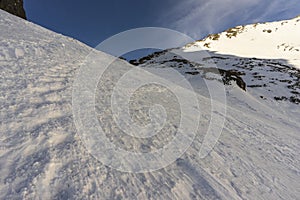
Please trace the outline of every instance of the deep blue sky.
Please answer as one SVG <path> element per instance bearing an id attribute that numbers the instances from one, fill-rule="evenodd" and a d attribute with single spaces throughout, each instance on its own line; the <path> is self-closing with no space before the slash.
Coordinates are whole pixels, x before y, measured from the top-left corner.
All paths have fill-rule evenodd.
<path id="1" fill-rule="evenodd" d="M 158 20 L 160 16 L 160 13 L 170 6 L 167 1 L 155 1 L 133 0 L 128 1 L 118 0 L 88 0 L 90 1 L 76 0 L 25 0 L 25 8 L 28 19 L 50 29 L 75 38 L 89 45 L 94 47 L 103 40 L 122 31 L 134 28 L 146 26 L 159 26 Z"/>
<path id="2" fill-rule="evenodd" d="M 122 31 L 134 28 L 143 27 L 161 27 L 170 28 L 185 33 L 195 39 L 200 39 L 208 34 L 222 31 L 233 26 L 258 22 L 271 21 L 291 18 L 300 14 L 300 0 L 198 0 L 98 0 L 90 0 L 86 1 L 80 0 L 24 0 L 25 8 L 28 20 L 34 22 L 52 30 L 77 39 L 90 46 L 94 47 L 107 38 Z"/>

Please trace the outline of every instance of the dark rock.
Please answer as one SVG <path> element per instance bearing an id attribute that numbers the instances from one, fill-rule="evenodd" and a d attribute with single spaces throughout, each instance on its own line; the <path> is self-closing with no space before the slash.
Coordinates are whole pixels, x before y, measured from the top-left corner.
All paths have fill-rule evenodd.
<path id="1" fill-rule="evenodd" d="M 197 71 L 193 71 L 195 72 L 185 72 L 186 74 L 195 75 L 199 74 L 199 72 Z"/>
<path id="2" fill-rule="evenodd" d="M 126 58 L 125 58 L 121 56 L 120 55 L 119 59 L 127 61 L 126 60 Z"/>
<path id="3" fill-rule="evenodd" d="M 25 19 L 26 19 L 26 16 L 25 11 L 23 5 L 23 0 L 0 0 L 0 9 L 4 10 L 12 14 L 22 18 Z"/>
<path id="4" fill-rule="evenodd" d="M 139 64 L 140 63 L 136 60 L 130 60 L 129 63 L 133 65 L 138 66 Z"/>

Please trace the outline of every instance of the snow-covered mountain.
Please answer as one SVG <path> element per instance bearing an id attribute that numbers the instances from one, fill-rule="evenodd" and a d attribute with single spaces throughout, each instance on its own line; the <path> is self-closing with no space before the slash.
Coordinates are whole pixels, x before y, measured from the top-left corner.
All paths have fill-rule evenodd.
<path id="1" fill-rule="evenodd" d="M 276 22 L 259 24 L 261 23 L 231 28 L 219 34 L 213 34 L 202 40 L 189 45 L 189 51 L 196 51 L 201 49 L 214 51 L 221 54 L 229 54 L 244 57 L 270 59 L 284 59 L 289 61 L 289 64 L 294 64 L 295 68 L 300 66 L 299 58 L 300 46 L 299 38 L 300 28 L 299 24 L 300 22 L 300 15 L 294 19 Z"/>
<path id="2" fill-rule="evenodd" d="M 298 36 L 300 23 L 298 18 L 282 22 L 246 26 L 238 30 L 234 29 L 181 48 L 166 50 L 132 62 L 136 66 L 160 68 L 170 66 L 182 73 L 191 84 L 196 92 L 201 109 L 201 119 L 198 133 L 189 149 L 174 163 L 157 171 L 145 173 L 131 173 L 119 172 L 104 165 L 91 155 L 78 135 L 74 124 L 72 112 L 72 89 L 76 73 L 91 49 L 78 41 L 52 32 L 0 10 L 0 75 L 0 199 L 198 199 L 298 199 L 300 195 L 300 167 L 299 70 L 298 62 L 300 41 Z M 122 136 L 108 115 L 110 107 L 105 104 L 116 79 L 133 66 L 122 60 L 118 60 L 112 65 L 113 75 L 108 74 L 96 96 L 99 121 L 108 132 L 107 136 L 112 142 L 132 151 L 148 151 L 155 147 L 159 147 L 159 142 L 168 142 L 172 136 L 172 127 L 163 128 L 167 135 L 154 137 L 145 146 L 144 141 Z M 211 117 L 209 93 L 205 88 L 208 81 L 225 84 L 227 99 L 227 112 L 224 129 L 216 145 L 207 157 L 200 159 L 199 152 Z M 113 57 L 101 52 L 96 52 L 105 63 Z M 139 116 L 145 117 L 138 105 L 132 104 L 134 110 L 138 110 Z M 171 108 L 176 107 L 175 103 L 161 101 Z M 210 56 L 203 52 L 203 48 L 209 50 Z M 221 73 L 221 80 L 213 74 Z M 148 99 L 142 97 L 138 99 L 143 101 Z M 218 71 L 211 66 L 217 66 Z M 157 100 L 162 100 L 158 94 Z"/>
<path id="3" fill-rule="evenodd" d="M 300 16 L 290 20 L 260 24 L 257 24 L 235 27 L 218 34 L 212 34 L 202 40 L 187 45 L 181 48 L 167 50 L 155 53 L 140 59 L 130 61 L 133 65 L 145 66 L 161 64 L 171 67 L 179 68 L 187 76 L 195 75 L 202 76 L 208 73 L 213 65 L 216 65 L 222 75 L 225 84 L 232 84 L 231 80 L 248 93 L 255 96 L 255 98 L 263 100 L 268 104 L 274 101 L 288 101 L 296 104 L 300 104 L 300 89 L 299 85 L 300 63 Z"/>

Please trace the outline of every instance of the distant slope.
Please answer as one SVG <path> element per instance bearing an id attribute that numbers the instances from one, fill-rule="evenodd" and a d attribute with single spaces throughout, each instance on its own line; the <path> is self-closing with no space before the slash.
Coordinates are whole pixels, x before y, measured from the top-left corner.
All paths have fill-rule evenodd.
<path id="1" fill-rule="evenodd" d="M 290 76 L 294 79 L 295 70 L 285 66 L 291 66 L 284 60 L 275 60 L 251 59 L 234 56 L 225 56 L 221 58 L 201 58 L 198 52 L 186 53 L 184 48 L 165 52 L 154 58 L 157 63 L 167 60 L 164 64 L 172 66 L 184 74 L 194 87 L 201 107 L 201 119 L 198 133 L 192 145 L 181 158 L 166 168 L 153 172 L 136 174 L 119 172 L 103 165 L 89 153 L 78 135 L 73 121 L 72 108 L 72 86 L 76 72 L 91 49 L 76 40 L 57 34 L 26 21 L 20 19 L 0 10 L 0 166 L 0 199 L 295 199 L 299 198 L 300 152 L 299 119 L 297 113 L 298 105 L 289 101 L 281 102 L 272 99 L 273 94 L 279 95 L 272 85 L 273 93 L 265 95 L 271 98 L 266 102 L 253 94 L 265 93 L 266 89 L 249 88 L 249 81 L 242 72 L 248 73 L 248 66 L 255 65 L 252 71 L 264 72 L 263 65 L 272 70 L 279 68 L 284 71 L 268 72 L 267 76 L 277 74 L 276 79 L 285 76 L 287 69 L 289 74 L 284 78 L 290 80 Z M 200 159 L 199 152 L 211 116 L 210 107 L 211 101 L 203 89 L 202 65 L 197 64 L 204 59 L 206 68 L 210 62 L 218 62 L 232 79 L 227 86 L 228 106 L 224 130 L 214 150 L 204 159 Z M 121 76 L 124 71 L 133 68 L 124 61 L 117 60 L 111 69 L 116 72 L 115 76 L 108 74 L 96 96 L 99 121 L 108 131 L 107 135 L 112 142 L 134 151 L 144 151 L 153 148 L 161 141 L 170 141 L 172 135 L 168 134 L 149 139 L 146 144 L 134 138 L 123 136 L 121 130 L 114 129 L 113 122 L 108 115 L 110 106 L 105 104 L 105 98 L 109 98 L 115 79 Z M 246 91 L 234 86 L 238 76 L 247 84 Z M 98 52 L 103 61 L 112 60 L 111 56 Z M 283 92 L 287 84 L 283 81 L 279 86 Z M 133 105 L 133 109 L 140 113 L 140 108 Z M 172 128 L 165 128 L 165 133 L 172 132 Z M 213 77 L 210 71 L 206 73 L 208 78 Z M 175 52 L 179 60 L 172 60 Z M 175 106 L 171 101 L 166 104 L 171 107 Z M 187 58 L 187 54 L 191 58 L 183 60 L 180 56 Z M 268 107 L 269 102 L 277 106 Z M 142 111 L 140 117 L 147 117 Z M 141 95 L 140 100 L 148 100 Z M 255 69 L 260 62 L 261 68 Z M 257 79 L 254 84 L 261 84 Z M 231 69 L 238 70 L 237 74 Z M 152 67 L 163 67 L 158 65 Z"/>
<path id="2" fill-rule="evenodd" d="M 202 40 L 187 45 L 181 48 L 167 50 L 153 54 L 137 60 L 130 61 L 133 65 L 147 66 L 160 64 L 178 68 L 183 68 L 184 74 L 195 75 L 199 74 L 200 76 L 206 73 L 212 66 L 216 65 L 223 77 L 223 82 L 227 85 L 233 82 L 241 88 L 256 96 L 258 99 L 267 101 L 269 105 L 272 100 L 290 102 L 296 104 L 300 104 L 300 36 L 300 16 L 293 19 L 281 21 L 235 27 L 218 34 L 213 34 Z M 209 56 L 202 52 L 209 52 Z"/>
<path id="3" fill-rule="evenodd" d="M 199 49 L 203 49 L 213 51 L 222 54 L 228 54 L 243 57 L 250 57 L 269 59 L 285 59 L 290 61 L 288 62 L 300 68 L 300 36 L 299 38 L 300 30 L 300 16 L 290 20 L 285 20 L 277 22 L 259 23 L 250 25 L 233 27 L 219 34 L 213 34 L 202 40 L 188 46 L 188 51 L 193 51 Z"/>

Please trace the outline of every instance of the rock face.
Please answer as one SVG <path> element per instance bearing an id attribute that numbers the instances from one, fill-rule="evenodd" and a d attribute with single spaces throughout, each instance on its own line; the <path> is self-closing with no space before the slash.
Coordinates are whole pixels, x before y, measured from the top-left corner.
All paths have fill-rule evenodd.
<path id="1" fill-rule="evenodd" d="M 22 18 L 25 19 L 26 19 L 26 16 L 25 11 L 23 5 L 23 0 L 0 0 L 0 9 L 4 10 L 12 14 Z"/>

